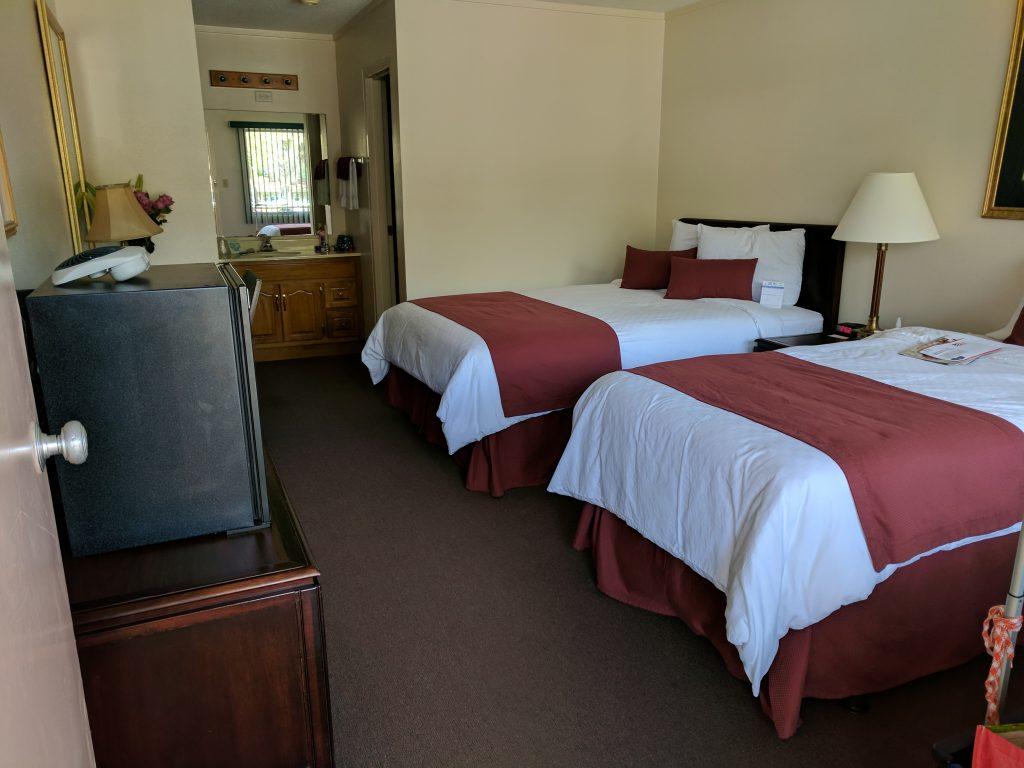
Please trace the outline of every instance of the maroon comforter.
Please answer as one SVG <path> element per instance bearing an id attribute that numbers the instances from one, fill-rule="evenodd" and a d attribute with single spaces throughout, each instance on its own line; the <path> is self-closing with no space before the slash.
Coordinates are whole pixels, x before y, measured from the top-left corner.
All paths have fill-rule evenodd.
<path id="1" fill-rule="evenodd" d="M 809 444 L 831 457 L 846 475 L 875 569 L 879 570 L 951 542 L 1009 527 L 1020 520 L 1024 493 L 1024 432 L 1009 422 L 987 413 L 901 389 L 866 378 L 774 352 L 743 355 L 721 355 L 650 365 L 633 371 L 716 407 L 725 409 Z"/>
<path id="2" fill-rule="evenodd" d="M 618 338 L 612 328 L 600 319 L 566 308 L 511 292 L 495 292 L 416 299 L 413 303 L 447 318 L 478 334 L 488 346 L 498 382 L 504 414 L 508 417 L 531 414 L 572 407 L 585 389 L 599 377 L 621 367 Z"/>

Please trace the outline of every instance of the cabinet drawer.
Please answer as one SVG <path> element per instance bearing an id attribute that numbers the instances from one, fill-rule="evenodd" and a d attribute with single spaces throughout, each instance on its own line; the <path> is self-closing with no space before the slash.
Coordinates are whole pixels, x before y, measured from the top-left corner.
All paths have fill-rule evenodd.
<path id="1" fill-rule="evenodd" d="M 326 334 L 328 338 L 354 338 L 359 336 L 359 323 L 357 314 L 355 309 L 349 309 L 347 310 L 328 310 L 326 317 Z"/>
<path id="2" fill-rule="evenodd" d="M 229 261 L 240 276 L 249 268 L 266 281 L 275 281 L 287 279 L 303 279 L 336 280 L 357 277 L 356 261 L 354 257 L 334 256 L 330 257 L 288 260 L 256 259 L 244 261 Z"/>
<path id="3" fill-rule="evenodd" d="M 357 284 L 355 279 L 345 279 L 343 280 L 337 280 L 325 281 L 324 285 L 325 301 L 326 308 L 345 307 L 354 307 L 357 303 Z"/>

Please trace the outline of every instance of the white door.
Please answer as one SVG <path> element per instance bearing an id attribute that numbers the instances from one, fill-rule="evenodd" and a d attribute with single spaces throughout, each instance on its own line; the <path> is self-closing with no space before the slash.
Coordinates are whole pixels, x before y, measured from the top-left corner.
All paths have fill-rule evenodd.
<path id="1" fill-rule="evenodd" d="M 59 768 L 95 765 L 51 499 L 45 475 L 38 468 L 34 450 L 35 412 L 20 317 L 16 299 L 6 236 L 0 227 L 0 766 L 15 768 Z"/>

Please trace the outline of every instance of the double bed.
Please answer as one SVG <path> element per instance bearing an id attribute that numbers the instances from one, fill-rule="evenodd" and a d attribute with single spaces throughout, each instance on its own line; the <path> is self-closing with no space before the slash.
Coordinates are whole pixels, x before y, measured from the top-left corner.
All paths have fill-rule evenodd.
<path id="1" fill-rule="evenodd" d="M 467 488 L 500 496 L 509 488 L 547 483 L 567 441 L 571 426 L 571 401 L 553 409 L 511 414 L 503 399 L 490 348 L 480 334 L 417 303 L 405 302 L 384 312 L 368 339 L 361 356 L 376 384 L 384 381 L 390 403 L 407 413 L 428 440 L 443 445 L 465 469 Z M 769 309 L 756 302 L 731 299 L 664 300 L 665 290 L 622 289 L 618 282 L 521 292 L 517 294 L 600 320 L 615 332 L 622 368 L 711 354 L 749 352 L 757 338 L 812 333 L 834 327 L 837 317 L 845 244 L 832 240 L 833 226 L 771 223 L 771 230 L 805 229 L 802 290 L 796 306 Z M 725 227 L 754 227 L 762 223 L 700 219 L 681 219 L 685 223 Z M 541 353 L 546 334 L 540 333 L 521 352 L 526 357 Z"/>
<path id="2" fill-rule="evenodd" d="M 696 632 L 711 639 L 733 673 L 748 680 L 782 738 L 795 733 L 803 697 L 840 698 L 881 690 L 963 662 L 980 651 L 979 629 L 988 607 L 1003 601 L 1024 505 L 1024 348 L 1011 344 L 966 366 L 943 366 L 899 353 L 945 332 L 929 329 L 898 329 L 862 341 L 678 363 L 607 374 L 588 389 L 575 408 L 573 433 L 548 489 L 585 502 L 575 544 L 592 550 L 600 590 L 637 607 L 680 617 Z M 863 428 L 872 438 L 871 450 L 841 459 L 789 424 L 802 420 L 823 434 Z M 724 407 L 712 390 L 732 388 L 720 374 L 711 388 L 701 386 L 700 375 L 716 368 L 733 377 L 735 407 Z M 776 415 L 759 413 L 757 400 L 791 367 L 793 384 L 774 396 Z M 800 402 L 799 385 L 821 373 L 824 404 Z M 986 467 L 1002 463 L 1005 495 L 989 503 Z M 943 518 L 941 482 L 963 495 Z M 904 399 L 910 405 L 883 415 L 868 413 L 877 404 Z M 867 481 L 890 485 L 863 489 L 857 466 L 863 457 Z M 923 444 L 913 436 L 926 425 L 937 435 Z M 904 492 L 900 505 L 886 506 L 885 494 Z M 944 438 L 947 417 L 964 429 Z M 879 521 L 865 516 L 871 503 L 881 504 Z M 850 386 L 848 405 L 834 382 Z M 905 516 L 916 516 L 915 528 L 902 530 Z M 897 542 L 887 550 L 878 543 L 886 536 Z M 969 441 L 983 433 L 981 452 Z M 945 466 L 945 476 L 926 473 Z"/>

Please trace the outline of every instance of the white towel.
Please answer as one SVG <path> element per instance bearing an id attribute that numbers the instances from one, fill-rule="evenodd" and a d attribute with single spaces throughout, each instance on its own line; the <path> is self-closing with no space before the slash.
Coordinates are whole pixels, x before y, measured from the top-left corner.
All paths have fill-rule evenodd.
<path id="1" fill-rule="evenodd" d="M 341 207 L 351 210 L 357 210 L 359 207 L 358 192 L 358 175 L 356 160 L 353 158 L 349 158 L 348 179 L 338 179 L 339 187 L 339 197 Z"/>

